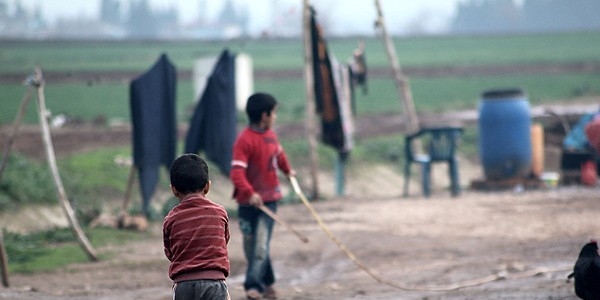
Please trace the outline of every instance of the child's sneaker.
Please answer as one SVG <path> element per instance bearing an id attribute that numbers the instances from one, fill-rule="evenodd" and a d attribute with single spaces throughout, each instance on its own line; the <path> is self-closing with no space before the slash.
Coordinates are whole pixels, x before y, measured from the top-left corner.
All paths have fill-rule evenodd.
<path id="1" fill-rule="evenodd" d="M 246 291 L 246 296 L 247 300 L 258 300 L 262 299 L 261 293 L 257 290 L 255 289 L 251 289 Z"/>
<path id="2" fill-rule="evenodd" d="M 276 291 L 272 285 L 266 287 L 264 292 L 263 295 L 265 299 L 272 300 L 278 299 L 278 296 Z"/>

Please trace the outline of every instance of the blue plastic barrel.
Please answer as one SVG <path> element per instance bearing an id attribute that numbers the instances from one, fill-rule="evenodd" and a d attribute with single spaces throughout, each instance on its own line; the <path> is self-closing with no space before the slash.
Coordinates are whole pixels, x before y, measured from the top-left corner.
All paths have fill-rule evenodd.
<path id="1" fill-rule="evenodd" d="M 530 131 L 531 125 L 530 106 L 525 93 L 519 89 L 508 89 L 504 90 L 491 90 L 483 92 L 479 108 L 479 117 L 478 121 L 480 158 L 482 163 L 486 179 L 491 180 L 522 178 L 528 176 L 531 171 L 532 156 L 531 135 Z"/>

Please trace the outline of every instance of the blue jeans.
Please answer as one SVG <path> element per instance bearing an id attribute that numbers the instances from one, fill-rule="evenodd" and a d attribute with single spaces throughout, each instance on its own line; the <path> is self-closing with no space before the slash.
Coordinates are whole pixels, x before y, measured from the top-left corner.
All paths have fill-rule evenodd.
<path id="1" fill-rule="evenodd" d="M 275 283 L 275 277 L 270 257 L 270 243 L 274 221 L 267 215 L 255 207 L 247 205 L 240 205 L 238 210 L 239 224 L 240 229 L 243 235 L 243 249 L 247 264 L 246 278 L 244 284 L 244 290 L 255 289 L 262 293 L 266 287 Z M 264 205 L 272 211 L 276 213 L 277 207 L 277 202 L 269 202 Z"/>

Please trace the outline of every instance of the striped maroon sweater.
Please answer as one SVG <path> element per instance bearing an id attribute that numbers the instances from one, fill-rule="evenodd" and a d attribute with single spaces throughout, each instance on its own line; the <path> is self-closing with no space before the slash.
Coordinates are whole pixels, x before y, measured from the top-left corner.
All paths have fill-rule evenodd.
<path id="1" fill-rule="evenodd" d="M 203 194 L 197 193 L 188 195 L 168 213 L 163 222 L 163 241 L 165 255 L 171 263 L 169 267 L 169 277 L 175 282 L 190 280 L 213 279 L 217 280 L 224 279 L 229 275 L 230 267 L 227 248 L 227 244 L 230 239 L 227 213 L 223 207 L 207 199 Z"/>

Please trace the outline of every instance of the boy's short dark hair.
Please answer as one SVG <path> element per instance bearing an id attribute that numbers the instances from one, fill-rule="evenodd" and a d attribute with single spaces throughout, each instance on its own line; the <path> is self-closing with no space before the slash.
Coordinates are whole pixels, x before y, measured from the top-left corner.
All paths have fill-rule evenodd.
<path id="1" fill-rule="evenodd" d="M 180 156 L 173 162 L 170 168 L 170 181 L 172 186 L 180 193 L 185 194 L 193 193 L 202 190 L 208 182 L 209 178 L 208 167 L 205 161 L 201 157 L 196 154 L 188 153 Z"/>
<path id="2" fill-rule="evenodd" d="M 261 119 L 262 114 L 265 112 L 269 114 L 271 113 L 277 104 L 277 101 L 272 95 L 264 93 L 255 93 L 248 98 L 246 106 L 246 112 L 248 116 L 250 123 L 255 124 L 259 123 Z"/>

